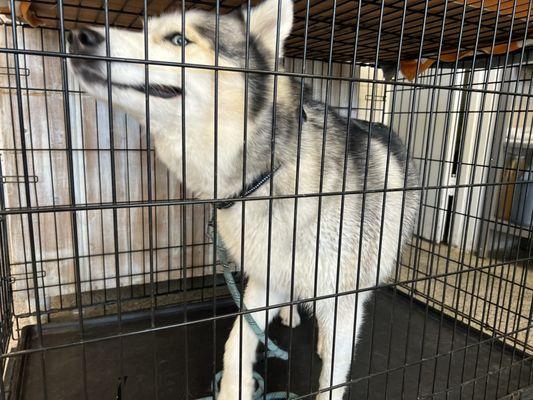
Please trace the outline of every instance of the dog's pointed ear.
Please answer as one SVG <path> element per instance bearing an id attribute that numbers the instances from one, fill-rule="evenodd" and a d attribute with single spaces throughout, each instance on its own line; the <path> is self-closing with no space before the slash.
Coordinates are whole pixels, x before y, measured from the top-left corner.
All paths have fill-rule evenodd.
<path id="1" fill-rule="evenodd" d="M 276 43 L 279 43 L 278 56 L 283 57 L 283 46 L 292 29 L 293 21 L 293 0 L 266 0 L 255 7 L 251 8 L 250 27 L 250 33 L 256 39 L 262 42 L 263 46 L 272 51 L 272 55 L 275 55 L 276 49 Z M 246 3 L 242 8 L 245 23 L 246 23 L 248 11 Z M 279 31 L 279 40 L 276 39 Z M 280 11 L 278 7 L 282 7 Z"/>

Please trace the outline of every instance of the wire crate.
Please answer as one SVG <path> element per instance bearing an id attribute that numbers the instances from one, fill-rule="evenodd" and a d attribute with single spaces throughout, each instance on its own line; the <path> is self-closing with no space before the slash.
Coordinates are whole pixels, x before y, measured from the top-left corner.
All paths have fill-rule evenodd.
<path id="1" fill-rule="evenodd" d="M 221 64 L 219 21 L 230 13 L 248 13 L 263 2 L 228 0 L 9 1 L 0 4 L 3 19 L 0 34 L 0 356 L 3 374 L 0 399 L 198 399 L 215 395 L 212 383 L 223 366 L 224 347 L 234 321 L 254 313 L 231 299 L 217 247 L 217 216 L 226 198 L 214 192 L 202 198 L 160 158 L 154 147 L 154 126 L 109 103 L 93 98 L 75 76 L 71 60 L 102 61 L 109 71 L 116 62 L 145 67 L 144 91 L 148 93 L 149 77 L 158 68 L 204 72 L 216 78 L 225 73 L 242 77 L 246 109 L 252 108 L 254 77 L 267 75 L 277 93 L 278 81 L 289 77 L 302 94 L 293 134 L 297 136 L 309 116 L 303 105 L 304 96 L 329 108 L 320 127 L 326 148 L 329 112 L 342 120 L 370 121 L 397 133 L 419 176 L 419 186 L 377 190 L 381 193 L 419 193 L 415 228 L 388 277 L 351 294 L 369 293 L 357 343 L 352 345 L 350 375 L 338 385 L 349 399 L 527 399 L 533 397 L 533 316 L 532 236 L 533 102 L 532 2 L 525 0 L 295 0 L 291 31 L 280 50 L 280 27 L 272 39 L 278 52 L 272 67 L 256 68 L 247 56 L 242 68 Z M 103 30 L 107 47 L 110 29 L 123 27 L 147 38 L 149 17 L 178 11 L 183 25 L 190 9 L 215 13 L 216 28 L 213 64 L 152 60 L 146 40 L 138 44 L 143 56 L 73 54 L 68 51 L 70 33 L 91 25 Z M 312 311 L 322 296 L 316 290 L 314 296 L 289 295 L 290 323 L 301 318 L 300 326 L 288 328 L 276 318 L 264 332 L 289 354 L 286 361 L 267 358 L 268 348 L 260 345 L 254 370 L 262 377 L 266 392 L 296 393 L 299 399 L 312 399 L 329 392 L 334 400 L 337 387 L 320 388 L 319 327 Z M 316 200 L 320 203 L 331 196 L 365 198 L 371 190 L 350 191 L 344 187 L 340 192 L 276 193 L 273 189 L 259 200 L 267 202 Z M 242 260 L 231 260 L 231 271 L 241 292 L 248 285 Z M 219 108 L 226 105 L 216 83 L 210 95 L 215 99 L 215 126 L 219 125 Z M 253 124 L 245 112 L 243 148 L 253 144 L 245 135 Z M 255 199 L 243 195 L 234 206 L 245 210 Z M 249 57 L 250 33 L 244 16 L 243 23 Z M 280 306 L 265 302 L 263 309 L 276 314 Z M 274 116 L 270 141 L 276 145 L 277 126 Z M 280 10 L 290 0 L 273 1 Z M 146 95 L 146 111 L 151 110 L 150 95 Z M 367 127 L 370 148 L 373 128 Z M 389 142 L 386 157 L 394 153 Z M 267 265 L 270 272 L 270 238 Z"/>

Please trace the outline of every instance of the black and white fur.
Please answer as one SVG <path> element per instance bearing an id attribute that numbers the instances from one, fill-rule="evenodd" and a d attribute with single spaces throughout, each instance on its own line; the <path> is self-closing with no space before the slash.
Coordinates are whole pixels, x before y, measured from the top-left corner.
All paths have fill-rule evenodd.
<path id="1" fill-rule="evenodd" d="M 369 288 L 391 276 L 402 247 L 412 234 L 418 202 L 418 191 L 401 189 L 417 187 L 417 177 L 400 140 L 383 125 L 344 119 L 321 103 L 304 96 L 301 132 L 299 136 L 301 80 L 261 73 L 248 73 L 249 97 L 245 99 L 245 73 L 222 69 L 216 78 L 213 69 L 187 68 L 184 78 L 182 68 L 163 65 L 149 65 L 149 90 L 145 93 L 145 68 L 143 63 L 112 62 L 110 77 L 104 61 L 74 58 L 71 65 L 85 90 L 101 99 L 107 99 L 107 81 L 111 82 L 113 103 L 145 122 L 145 96 L 150 95 L 150 124 L 157 154 L 179 178 L 183 178 L 182 163 L 185 156 L 187 189 L 199 198 L 214 198 L 215 168 L 215 123 L 217 136 L 216 198 L 229 198 L 242 190 L 243 155 L 246 154 L 246 183 L 251 182 L 272 167 L 279 167 L 273 178 L 249 197 L 276 195 L 335 193 L 321 198 L 315 195 L 273 200 L 271 212 L 268 200 L 249 200 L 245 206 L 245 231 L 241 232 L 243 214 L 240 203 L 217 212 L 217 227 L 232 259 L 240 264 L 248 279 L 243 300 L 247 309 L 266 307 L 268 277 L 268 307 L 291 301 L 291 281 L 294 288 L 293 299 L 305 300 L 320 296 L 327 296 L 316 302 L 315 316 L 319 327 L 318 353 L 322 360 L 318 399 L 342 399 L 351 363 L 353 339 L 360 327 L 369 291 L 353 293 L 356 289 Z M 278 0 L 266 0 L 248 14 L 246 9 L 219 17 L 218 29 L 214 14 L 195 10 L 186 12 L 184 28 L 181 14 L 174 13 L 151 19 L 147 29 L 149 60 L 180 62 L 209 65 L 215 65 L 215 38 L 218 32 L 218 66 L 273 71 L 278 20 Z M 258 339 L 246 323 L 241 327 L 237 318 L 225 347 L 223 376 L 219 400 L 251 399 L 254 388 L 252 373 Z M 110 28 L 109 49 L 112 57 L 145 59 L 143 33 Z M 72 53 L 106 56 L 105 33 L 101 27 L 73 32 L 69 40 Z M 282 56 L 284 43 L 292 28 L 293 6 L 291 0 L 281 0 L 278 55 Z M 262 328 L 278 314 L 280 307 L 270 309 L 267 322 L 264 310 L 252 315 Z M 185 105 L 185 153 L 182 148 L 182 101 Z M 289 325 L 290 307 L 282 309 L 282 320 Z M 250 33 L 248 44 L 249 63 L 245 59 L 247 25 Z M 275 78 L 277 87 L 275 114 L 273 110 Z M 294 307 L 292 326 L 300 320 Z M 274 163 L 271 167 L 271 148 L 275 150 Z M 296 172 L 299 161 L 299 181 L 296 189 Z M 342 385 L 328 393 L 327 387 Z M 244 148 L 245 118 L 247 140 Z M 218 92 L 218 101 L 215 105 L 215 88 Z M 240 250 L 244 239 L 244 255 Z"/>

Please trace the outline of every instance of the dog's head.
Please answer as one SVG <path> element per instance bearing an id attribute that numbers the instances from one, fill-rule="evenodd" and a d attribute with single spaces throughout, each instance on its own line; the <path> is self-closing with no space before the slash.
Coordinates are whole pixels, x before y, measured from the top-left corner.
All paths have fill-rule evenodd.
<path id="1" fill-rule="evenodd" d="M 183 62 L 187 64 L 272 70 L 276 54 L 281 57 L 283 53 L 283 45 L 292 28 L 293 10 L 292 0 L 266 0 L 258 6 L 251 8 L 249 22 L 247 7 L 222 15 L 196 10 L 189 11 L 183 16 L 179 13 L 173 13 L 149 19 L 147 28 L 137 31 L 110 28 L 108 40 L 104 27 L 93 27 L 73 31 L 68 35 L 69 51 L 74 54 L 114 58 L 110 63 L 94 58 L 71 58 L 70 63 L 84 90 L 98 98 L 108 100 L 110 86 L 112 102 L 138 118 L 141 122 L 145 120 L 146 96 L 150 97 L 150 112 L 151 124 L 167 129 L 180 129 L 182 112 L 182 101 L 185 102 L 186 129 L 212 131 L 215 119 L 215 98 L 218 98 L 218 120 L 220 125 L 231 123 L 223 118 L 243 120 L 245 73 L 220 70 L 216 75 L 213 69 L 181 67 L 167 64 Z M 249 113 L 259 113 L 267 101 L 271 77 L 264 74 L 249 74 Z M 141 60 L 138 64 L 132 59 Z"/>

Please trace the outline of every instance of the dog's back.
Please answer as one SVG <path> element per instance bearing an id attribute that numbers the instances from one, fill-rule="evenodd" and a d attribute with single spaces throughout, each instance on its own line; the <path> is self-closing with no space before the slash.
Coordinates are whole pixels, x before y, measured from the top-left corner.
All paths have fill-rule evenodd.
<path id="1" fill-rule="evenodd" d="M 270 148 L 274 150 L 274 164 L 279 167 L 272 180 L 272 194 L 282 198 L 269 201 L 251 201 L 246 204 L 245 238 L 254 238 L 245 240 L 245 256 L 241 259 L 241 207 L 220 213 L 222 233 L 234 259 L 245 261 L 245 269 L 266 281 L 267 275 L 276 276 L 272 286 L 285 293 L 293 285 L 300 298 L 314 297 L 315 293 L 330 294 L 338 290 L 348 290 L 375 285 L 391 274 L 402 245 L 412 233 L 419 196 L 417 190 L 402 190 L 417 187 L 417 174 L 399 137 L 385 125 L 359 120 L 349 121 L 319 102 L 304 99 L 301 114 L 297 102 L 281 98 L 276 111 L 275 144 L 271 145 L 272 125 L 265 126 L 263 135 L 254 139 L 255 150 L 249 147 L 248 168 L 256 169 L 252 176 L 262 173 L 260 165 L 268 165 L 271 157 Z M 251 196 L 269 196 L 271 186 L 267 184 Z"/>

